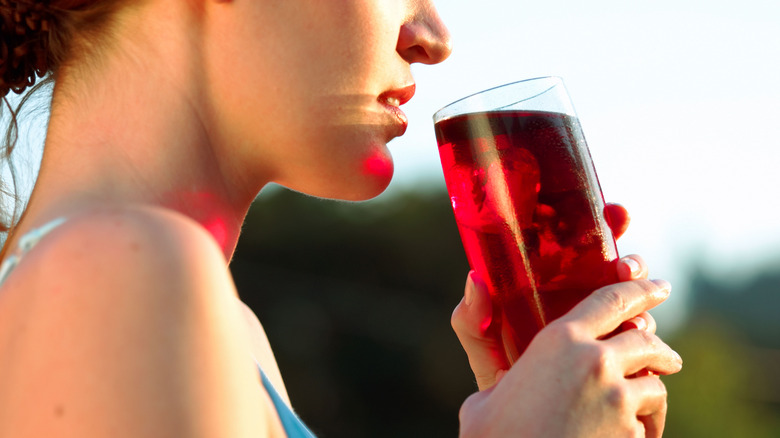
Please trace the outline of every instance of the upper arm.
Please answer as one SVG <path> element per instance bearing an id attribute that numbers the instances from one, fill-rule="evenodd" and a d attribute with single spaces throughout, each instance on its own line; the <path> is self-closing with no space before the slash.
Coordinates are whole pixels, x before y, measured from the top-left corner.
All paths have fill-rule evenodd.
<path id="1" fill-rule="evenodd" d="M 258 379 L 234 297 L 235 293 L 222 253 L 206 232 L 193 222 L 171 213 L 136 212 L 129 214 L 106 214 L 65 224 L 31 252 L 10 279 L 15 316 L 2 325 L 13 333 L 2 333 L 0 348 L 3 392 L 0 396 L 0 435 L 33 436 L 263 436 L 279 428 L 263 392 L 255 390 Z"/>

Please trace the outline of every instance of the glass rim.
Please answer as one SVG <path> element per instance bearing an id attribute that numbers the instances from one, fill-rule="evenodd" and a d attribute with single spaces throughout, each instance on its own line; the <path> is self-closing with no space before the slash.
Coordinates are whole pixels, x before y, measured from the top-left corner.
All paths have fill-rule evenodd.
<path id="1" fill-rule="evenodd" d="M 524 79 L 502 84 L 479 91 L 458 99 L 442 107 L 433 114 L 434 124 L 449 117 L 471 113 L 468 111 L 452 114 L 446 114 L 446 110 L 450 109 L 454 106 L 472 98 L 500 89 L 525 83 L 544 80 L 550 80 L 556 82 L 556 84 L 540 93 L 534 94 L 522 99 L 508 104 L 501 107 L 491 109 L 486 111 L 492 111 L 534 98 L 550 90 L 555 86 L 560 85 L 565 88 L 562 77 L 554 75 L 548 75 Z"/>

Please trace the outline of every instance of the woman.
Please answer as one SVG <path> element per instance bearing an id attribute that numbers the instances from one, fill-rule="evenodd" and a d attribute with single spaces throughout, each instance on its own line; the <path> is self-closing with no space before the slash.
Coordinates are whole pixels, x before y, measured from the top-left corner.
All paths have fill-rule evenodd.
<path id="1" fill-rule="evenodd" d="M 0 436 L 307 436 L 308 432 L 291 412 L 281 377 L 259 321 L 239 300 L 227 268 L 249 205 L 263 186 L 272 181 L 314 196 L 352 200 L 372 198 L 384 190 L 394 171 L 386 143 L 405 132 L 407 121 L 399 107 L 415 93 L 409 65 L 441 63 L 450 53 L 449 36 L 429 0 L 250 1 L 234 0 L 0 0 L 3 23 L 2 93 L 24 90 L 36 73 L 50 72 L 56 80 L 41 170 L 26 211 L 6 242 L 0 317 Z M 667 283 L 646 281 L 646 268 L 640 258 L 628 257 L 620 263 L 622 283 L 601 289 L 560 321 L 546 328 L 512 369 L 495 355 L 495 341 L 478 328 L 490 314 L 487 296 L 476 278 L 468 280 L 464 299 L 453 315 L 453 325 L 467 352 L 481 390 L 467 400 L 461 411 L 461 436 L 605 436 L 660 436 L 667 402 L 662 382 L 654 375 L 679 371 L 680 359 L 654 335 L 654 320 L 645 312 L 665 299 L 670 289 Z M 613 206 L 616 233 L 628 225 L 623 209 Z M 621 325 L 637 328 L 608 337 Z"/>

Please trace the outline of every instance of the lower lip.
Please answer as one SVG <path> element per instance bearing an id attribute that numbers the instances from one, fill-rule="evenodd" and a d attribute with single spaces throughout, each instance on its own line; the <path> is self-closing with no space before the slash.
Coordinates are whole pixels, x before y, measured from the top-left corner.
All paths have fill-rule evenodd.
<path id="1" fill-rule="evenodd" d="M 394 136 L 401 136 L 405 133 L 408 126 L 408 119 L 405 113 L 398 107 L 382 103 L 383 105 L 388 111 L 388 112 L 394 116 L 396 123 L 393 124 L 399 129 L 394 134 Z"/>

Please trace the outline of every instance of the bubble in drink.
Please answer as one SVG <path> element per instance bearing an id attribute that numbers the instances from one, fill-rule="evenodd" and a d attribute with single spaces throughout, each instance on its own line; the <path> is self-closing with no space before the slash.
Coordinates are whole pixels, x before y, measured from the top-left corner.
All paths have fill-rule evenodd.
<path id="1" fill-rule="evenodd" d="M 563 114 L 532 111 L 496 111 L 461 115 L 439 121 L 436 130 L 445 179 L 464 246 L 471 266 L 485 281 L 494 303 L 494 318 L 491 327 L 502 332 L 508 358 L 514 363 L 540 328 L 564 314 L 592 291 L 617 280 L 614 262 L 617 252 L 613 236 L 604 219 L 604 202 L 594 167 L 577 119 Z"/>

